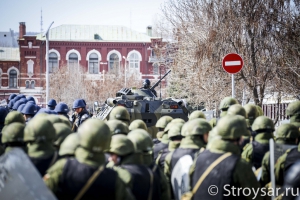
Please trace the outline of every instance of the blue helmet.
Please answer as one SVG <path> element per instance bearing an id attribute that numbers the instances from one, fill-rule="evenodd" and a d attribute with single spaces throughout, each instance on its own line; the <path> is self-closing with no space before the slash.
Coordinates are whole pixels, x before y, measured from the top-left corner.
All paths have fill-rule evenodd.
<path id="1" fill-rule="evenodd" d="M 65 103 L 61 102 L 59 103 L 58 103 L 55 109 L 56 112 L 59 113 L 67 114 L 69 112 L 69 108 L 68 107 Z"/>
<path id="2" fill-rule="evenodd" d="M 78 108 L 85 108 L 86 105 L 84 101 L 82 100 L 84 99 L 76 99 L 73 103 L 73 109 Z"/>
<path id="3" fill-rule="evenodd" d="M 36 105 L 35 101 L 30 100 L 28 101 L 26 102 L 29 103 Z"/>
<path id="4" fill-rule="evenodd" d="M 12 109 L 14 101 L 13 103 L 13 100 L 9 102 L 7 106 L 9 109 Z"/>
<path id="5" fill-rule="evenodd" d="M 22 104 L 18 107 L 17 111 L 22 113 L 22 109 L 24 108 L 26 104 Z"/>
<path id="6" fill-rule="evenodd" d="M 21 104 L 25 104 L 26 102 L 26 98 L 25 100 L 23 99 L 20 100 L 14 103 L 13 108 L 11 109 L 15 110 L 19 109 L 18 108 Z"/>
<path id="7" fill-rule="evenodd" d="M 55 107 L 57 104 L 55 99 L 50 99 L 47 105 L 50 107 Z"/>
<path id="8" fill-rule="evenodd" d="M 34 98 L 32 96 L 28 96 L 26 99 L 28 100 L 26 101 L 34 101 L 32 102 L 36 103 Z"/>
<path id="9" fill-rule="evenodd" d="M 41 107 L 35 104 L 37 112 L 41 109 Z"/>
<path id="10" fill-rule="evenodd" d="M 10 101 L 14 99 L 17 95 L 16 94 L 12 94 L 10 95 L 8 100 Z"/>
<path id="11" fill-rule="evenodd" d="M 2 124 L 3 126 L 6 117 L 8 113 L 6 108 L 2 107 L 0 107 L 0 124 Z"/>
<path id="12" fill-rule="evenodd" d="M 36 106 L 35 105 L 31 103 L 27 103 L 24 108 L 23 108 L 21 113 L 27 115 L 35 115 L 37 111 L 36 108 Z"/>

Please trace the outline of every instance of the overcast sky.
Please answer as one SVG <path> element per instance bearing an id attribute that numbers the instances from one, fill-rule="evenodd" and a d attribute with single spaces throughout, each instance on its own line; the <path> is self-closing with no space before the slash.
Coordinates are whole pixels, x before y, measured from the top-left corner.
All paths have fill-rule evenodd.
<path id="1" fill-rule="evenodd" d="M 26 32 L 40 32 L 41 27 L 40 23 L 41 19 L 41 8 L 43 12 L 43 29 L 46 30 L 51 22 L 54 21 L 53 27 L 65 24 L 96 25 L 122 25 L 131 28 L 140 32 L 146 32 L 146 27 L 152 24 L 155 17 L 160 11 L 161 6 L 165 0 L 0 0 L 0 11 L 1 15 L 0 24 L 0 31 L 8 31 L 10 28 L 16 32 L 18 32 L 19 22 L 26 22 Z"/>

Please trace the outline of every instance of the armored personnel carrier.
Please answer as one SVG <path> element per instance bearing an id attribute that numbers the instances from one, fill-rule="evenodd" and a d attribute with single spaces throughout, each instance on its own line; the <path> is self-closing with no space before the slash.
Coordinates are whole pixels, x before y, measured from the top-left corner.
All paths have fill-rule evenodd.
<path id="1" fill-rule="evenodd" d="M 170 98 L 164 99 L 157 97 L 152 92 L 157 85 L 172 71 L 170 70 L 150 88 L 146 89 L 142 88 L 123 88 L 116 93 L 116 97 L 112 98 L 108 98 L 103 106 L 98 109 L 99 111 L 96 116 L 98 118 L 102 120 L 108 118 L 110 111 L 116 106 L 124 106 L 128 111 L 130 115 L 131 121 L 138 119 L 142 119 L 146 123 L 147 127 L 153 127 L 156 123 L 159 118 L 165 115 L 168 115 L 174 118 L 180 118 L 186 121 L 188 120 L 188 111 L 186 108 L 183 100 L 174 99 Z"/>

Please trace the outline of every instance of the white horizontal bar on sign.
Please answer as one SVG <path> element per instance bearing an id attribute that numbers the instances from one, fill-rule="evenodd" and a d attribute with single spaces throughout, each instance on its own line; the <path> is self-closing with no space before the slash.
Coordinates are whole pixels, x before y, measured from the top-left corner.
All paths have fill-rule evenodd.
<path id="1" fill-rule="evenodd" d="M 241 61 L 225 61 L 225 66 L 234 66 L 241 65 Z"/>

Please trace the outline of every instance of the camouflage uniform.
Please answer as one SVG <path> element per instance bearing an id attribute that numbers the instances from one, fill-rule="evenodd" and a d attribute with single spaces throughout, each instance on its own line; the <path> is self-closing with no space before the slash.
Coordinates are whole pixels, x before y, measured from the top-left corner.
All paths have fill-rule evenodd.
<path id="1" fill-rule="evenodd" d="M 78 129 L 79 145 L 75 152 L 75 159 L 61 159 L 52 166 L 44 177 L 44 181 L 51 191 L 56 195 L 58 199 L 74 199 L 92 175 L 105 164 L 105 157 L 103 151 L 109 148 L 111 137 L 110 131 L 107 125 L 103 122 L 97 119 L 89 119 Z M 128 193 L 124 184 L 120 179 L 115 171 L 104 167 L 93 183 L 85 193 L 81 199 L 131 199 L 130 193 Z"/>
<path id="2" fill-rule="evenodd" d="M 170 199 L 170 189 L 167 183 L 167 181 L 164 175 L 162 170 L 154 163 L 153 158 L 153 144 L 151 138 L 148 134 L 147 132 L 142 129 L 135 129 L 129 133 L 127 137 L 133 142 L 135 149 L 135 151 L 141 153 L 143 158 L 143 164 L 144 164 L 149 167 L 150 171 L 151 169 L 157 181 L 158 179 L 159 183 L 158 185 L 160 188 L 160 199 L 166 199 L 166 200 Z"/>
<path id="3" fill-rule="evenodd" d="M 245 118 L 237 115 L 233 116 L 228 115 L 221 118 L 215 129 L 219 137 L 218 139 L 213 140 L 213 144 L 208 144 L 208 149 L 199 154 L 190 169 L 190 175 L 191 189 L 193 189 L 200 177 L 209 166 L 217 159 L 229 152 L 231 155 L 223 160 L 217 165 L 213 169 L 206 177 L 194 195 L 194 199 L 224 199 L 223 195 L 227 193 L 223 189 L 225 185 L 230 184 L 230 187 L 252 188 L 258 191 L 259 185 L 253 172 L 252 173 L 251 165 L 246 162 L 242 159 L 240 159 L 240 151 L 238 143 L 242 135 L 248 133 Z M 212 197 L 208 193 L 208 187 L 211 185 L 216 185 L 219 189 L 219 193 Z M 253 191 L 249 196 L 240 196 L 236 199 L 253 199 L 254 197 Z M 262 199 L 258 193 L 256 199 Z M 234 199 L 234 197 L 229 197 L 229 199 Z"/>
<path id="4" fill-rule="evenodd" d="M 124 135 L 119 134 L 112 136 L 112 142 L 111 140 L 110 148 L 108 152 L 111 154 L 111 159 L 113 156 L 117 156 L 117 160 L 112 160 L 114 163 L 113 169 L 117 171 L 121 178 L 125 183 L 125 184 L 131 188 L 132 193 L 136 199 L 160 199 L 161 196 L 159 182 L 154 175 L 153 171 L 144 165 L 142 165 L 142 155 L 140 152 L 136 152 L 133 144 L 130 139 L 129 139 Z"/>
<path id="5" fill-rule="evenodd" d="M 185 155 L 189 155 L 194 159 L 198 154 L 201 148 L 205 148 L 206 141 L 205 143 L 204 138 L 205 134 L 208 138 L 208 134 L 211 129 L 212 129 L 210 125 L 206 120 L 199 118 L 198 119 L 194 119 L 184 124 L 181 130 L 181 135 L 185 137 L 181 140 L 181 142 L 180 147 L 176 149 L 168 154 L 165 159 L 164 172 L 166 176 L 168 181 L 170 181 L 173 168 L 174 168 L 177 162 L 181 157 Z"/>
<path id="6" fill-rule="evenodd" d="M 36 167 L 42 176 L 43 176 L 48 168 L 53 164 L 54 164 L 57 159 L 57 153 L 54 148 L 53 143 L 55 139 L 55 130 L 51 122 L 47 120 L 45 116 L 37 116 L 30 120 L 26 126 L 24 130 L 24 142 L 27 142 L 28 151 L 28 155 L 33 163 Z"/>
<path id="7" fill-rule="evenodd" d="M 300 135 L 298 130 L 290 124 L 282 124 L 281 126 L 277 128 L 276 133 L 276 137 L 275 141 L 277 144 L 296 145 L 296 142 L 299 136 Z M 270 154 L 271 153 L 267 152 L 264 157 L 262 161 L 262 165 L 261 167 L 262 173 L 260 181 L 262 186 L 263 186 L 270 182 Z"/>
<path id="8" fill-rule="evenodd" d="M 73 103 L 73 109 L 75 109 L 82 108 L 82 109 L 79 113 L 75 112 L 72 117 L 72 131 L 75 132 L 77 131 L 79 126 L 85 121 L 89 118 L 90 118 L 90 116 L 85 107 L 86 106 L 85 102 L 81 99 L 76 99 Z"/>
<path id="9" fill-rule="evenodd" d="M 26 153 L 26 146 L 24 142 L 24 131 L 25 125 L 21 123 L 17 122 L 14 122 L 10 124 L 5 126 L 4 127 L 2 131 L 2 141 L 3 145 L 5 148 L 5 152 L 7 152 L 11 150 L 16 147 L 22 148 Z"/>
<path id="10" fill-rule="evenodd" d="M 283 184 L 284 179 L 285 175 L 288 170 L 296 161 L 300 159 L 300 145 L 299 143 L 298 147 L 292 149 L 288 149 L 283 155 L 279 157 L 275 165 L 275 172 L 276 184 L 282 186 Z M 289 128 L 286 130 L 288 132 L 287 135 L 294 135 L 291 137 L 295 137 L 297 134 L 299 137 L 299 131 L 297 127 L 291 124 L 289 124 L 289 126 L 284 125 Z"/>
<path id="11" fill-rule="evenodd" d="M 275 129 L 273 121 L 267 117 L 263 116 L 259 116 L 261 117 L 256 118 L 252 125 L 252 131 L 256 134 L 252 142 L 247 144 L 244 148 L 244 150 L 242 153 L 242 158 L 249 162 L 257 169 L 261 167 L 261 163 L 265 153 L 269 151 L 269 140 L 274 137 L 273 136 L 273 132 Z"/>
<path id="12" fill-rule="evenodd" d="M 219 108 L 222 112 L 220 116 L 221 117 L 225 116 L 227 113 L 227 111 L 231 105 L 238 104 L 239 104 L 237 100 L 235 98 L 229 97 L 225 97 L 220 103 L 220 104 Z M 209 123 L 210 123 L 212 127 L 215 127 L 219 119 L 215 118 L 212 118 Z"/>
<path id="13" fill-rule="evenodd" d="M 59 151 L 60 147 L 61 144 L 68 135 L 72 132 L 70 127 L 63 123 L 57 123 L 53 124 L 53 126 L 55 130 L 56 137 L 54 143 L 54 145 Z"/>

